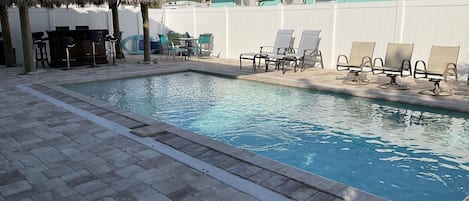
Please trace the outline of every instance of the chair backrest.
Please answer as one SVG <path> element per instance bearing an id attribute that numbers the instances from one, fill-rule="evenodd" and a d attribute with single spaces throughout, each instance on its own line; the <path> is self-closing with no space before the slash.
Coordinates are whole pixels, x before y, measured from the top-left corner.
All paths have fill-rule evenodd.
<path id="1" fill-rule="evenodd" d="M 85 25 L 82 26 L 78 25 L 80 26 L 75 26 L 75 30 L 89 30 L 89 26 Z"/>
<path id="2" fill-rule="evenodd" d="M 56 38 L 55 39 L 56 43 L 60 46 L 58 47 L 66 48 L 70 46 L 74 45 L 74 41 L 73 37 L 67 36 L 60 36 Z"/>
<path id="3" fill-rule="evenodd" d="M 448 63 L 452 63 L 457 64 L 458 57 L 460 48 L 459 46 L 432 46 L 432 47 L 429 59 L 428 58 L 427 69 L 429 71 L 436 72 L 440 72 L 442 75 L 446 69 Z"/>
<path id="4" fill-rule="evenodd" d="M 410 63 L 413 51 L 414 44 L 412 43 L 405 44 L 403 43 L 388 43 L 385 59 L 385 63 L 384 66 L 394 68 L 401 68 L 403 60 L 409 60 Z M 407 67 L 410 68 L 410 66 Z"/>
<path id="5" fill-rule="evenodd" d="M 204 33 L 206 34 L 201 34 L 200 33 L 199 38 L 198 40 L 199 44 L 210 44 L 211 42 L 212 34 L 210 33 Z"/>
<path id="6" fill-rule="evenodd" d="M 170 42 L 172 42 L 173 45 L 180 45 L 180 35 L 177 33 L 168 33 L 167 35 L 169 43 Z"/>
<path id="7" fill-rule="evenodd" d="M 33 32 L 32 35 L 32 37 L 34 41 L 38 40 L 42 40 L 43 36 L 44 36 L 44 32 Z"/>
<path id="8" fill-rule="evenodd" d="M 102 32 L 100 31 L 88 31 L 86 34 L 87 39 L 93 42 L 99 42 L 101 40 Z"/>
<path id="9" fill-rule="evenodd" d="M 163 45 L 167 45 L 168 43 L 168 39 L 166 35 L 162 34 L 158 34 L 160 40 L 160 44 Z"/>
<path id="10" fill-rule="evenodd" d="M 288 48 L 290 45 L 290 43 L 294 30 L 290 30 L 280 29 L 277 33 L 276 40 L 273 47 L 273 51 L 276 52 L 279 48 L 282 49 Z"/>
<path id="11" fill-rule="evenodd" d="M 349 64 L 353 66 L 359 66 L 362 64 L 362 60 L 364 57 L 368 57 L 373 58 L 374 50 L 376 42 L 353 42 L 352 45 L 351 51 L 350 53 Z"/>
<path id="12" fill-rule="evenodd" d="M 70 29 L 69 26 L 57 26 L 55 27 L 56 31 L 68 31 Z"/>
<path id="13" fill-rule="evenodd" d="M 317 52 L 318 50 L 319 42 L 320 40 L 319 35 L 321 31 L 322 30 L 304 30 L 302 33 L 299 45 L 297 54 L 301 55 L 305 54 L 305 51 L 308 50 L 307 54 L 309 54 L 313 52 Z"/>

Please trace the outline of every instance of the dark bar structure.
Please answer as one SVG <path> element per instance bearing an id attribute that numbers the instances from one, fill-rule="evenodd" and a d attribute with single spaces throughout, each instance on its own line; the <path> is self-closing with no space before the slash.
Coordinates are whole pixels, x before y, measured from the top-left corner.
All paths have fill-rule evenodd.
<path id="1" fill-rule="evenodd" d="M 88 37 L 90 31 L 96 32 L 100 32 L 99 37 L 99 42 L 95 43 L 95 58 L 96 64 L 108 64 L 105 46 L 105 36 L 108 35 L 108 30 L 98 30 L 63 30 L 49 31 L 47 32 L 49 40 L 50 54 L 51 61 L 50 63 L 51 67 L 55 67 L 55 68 L 67 66 L 66 57 L 66 53 L 65 49 L 61 47 L 57 43 L 57 39 L 64 37 L 72 37 L 75 44 L 74 48 L 70 48 L 70 66 L 78 66 L 93 65 L 93 57 L 92 53 L 93 49 L 91 40 Z"/>

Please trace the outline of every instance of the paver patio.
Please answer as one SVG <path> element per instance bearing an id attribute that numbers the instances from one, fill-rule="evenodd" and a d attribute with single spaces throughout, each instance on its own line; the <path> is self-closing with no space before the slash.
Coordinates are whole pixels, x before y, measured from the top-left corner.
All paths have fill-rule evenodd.
<path id="1" fill-rule="evenodd" d="M 89 68 L 81 67 L 75 70 L 63 71 L 56 69 L 40 69 L 38 75 L 19 75 L 22 71 L 22 67 L 10 68 L 0 67 L 0 200 L 186 200 L 258 200 L 259 196 L 251 195 L 216 178 L 203 170 L 191 167 L 186 164 L 150 147 L 146 144 L 127 137 L 113 130 L 21 89 L 16 86 L 27 84 L 31 89 L 47 95 L 66 104 L 119 124 L 142 135 L 141 139 L 151 139 L 197 160 L 222 170 L 233 176 L 257 185 L 282 196 L 286 200 L 381 200 L 379 198 L 335 182 L 303 172 L 292 170 L 287 166 L 211 140 L 151 119 L 137 115 L 62 89 L 57 84 L 163 73 L 193 69 L 253 80 L 262 81 L 300 87 L 311 87 L 369 97 L 375 97 L 427 105 L 444 105 L 450 101 L 449 109 L 458 108 L 462 111 L 469 111 L 469 87 L 463 83 L 454 88 L 456 96 L 448 97 L 434 97 L 417 95 L 417 91 L 432 85 L 426 81 L 402 80 L 414 87 L 407 91 L 385 91 L 376 88 L 376 84 L 383 81 L 384 77 L 372 77 L 372 84 L 365 86 L 344 86 L 339 78 L 346 73 L 327 70 L 311 69 L 305 72 L 294 73 L 289 70 L 284 76 L 280 72 L 252 73 L 252 68 L 246 67 L 240 70 L 237 61 L 231 60 L 194 61 L 184 62 L 177 61 L 146 65 L 136 64 L 140 57 L 135 57 L 118 66 L 105 66 L 97 68 Z"/>

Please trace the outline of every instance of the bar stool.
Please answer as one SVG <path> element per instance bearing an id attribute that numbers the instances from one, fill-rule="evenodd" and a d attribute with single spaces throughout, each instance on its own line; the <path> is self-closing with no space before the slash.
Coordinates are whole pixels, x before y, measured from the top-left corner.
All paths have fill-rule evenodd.
<path id="1" fill-rule="evenodd" d="M 91 67 L 97 67 L 96 62 L 96 49 L 95 45 L 101 41 L 101 37 L 102 33 L 101 31 L 91 31 L 87 32 L 87 37 L 89 41 L 90 39 L 92 46 L 92 63 Z"/>
<path id="2" fill-rule="evenodd" d="M 46 48 L 47 46 L 46 41 L 44 41 L 48 38 L 44 38 L 44 32 L 33 32 L 32 35 L 33 40 L 33 44 L 36 45 L 35 52 L 36 69 L 37 67 L 38 69 L 38 63 L 41 62 L 41 63 L 44 68 L 46 68 L 46 62 L 48 66 L 49 64 L 48 57 Z"/>
<path id="3" fill-rule="evenodd" d="M 105 41 L 109 42 L 110 43 L 109 46 L 110 47 L 109 49 L 108 56 L 112 58 L 112 65 L 117 65 L 116 62 L 116 57 L 115 44 L 118 40 L 117 38 L 112 35 L 109 35 L 105 36 Z"/>
<path id="4" fill-rule="evenodd" d="M 57 37 L 56 42 L 61 48 L 65 48 L 66 53 L 66 57 L 65 61 L 67 62 L 67 68 L 61 70 L 71 70 L 70 63 L 70 48 L 74 47 L 75 45 L 74 40 L 72 37 L 66 36 L 59 36 L 61 37 Z"/>
<path id="5" fill-rule="evenodd" d="M 116 47 L 117 45 L 119 49 L 115 51 L 116 55 L 116 58 L 122 60 L 120 61 L 124 60 L 125 62 L 125 57 L 123 52 L 122 49 L 121 43 L 122 37 L 122 31 L 114 31 L 113 35 L 116 40 Z"/>

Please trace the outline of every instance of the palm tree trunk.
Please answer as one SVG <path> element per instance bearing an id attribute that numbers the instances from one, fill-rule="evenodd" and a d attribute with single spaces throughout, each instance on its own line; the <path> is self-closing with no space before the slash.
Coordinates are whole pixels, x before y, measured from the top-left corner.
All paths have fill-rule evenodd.
<path id="1" fill-rule="evenodd" d="M 11 39 L 10 29 L 9 22 L 7 7 L 8 6 L 2 5 L 0 5 L 0 18 L 2 27 L 4 56 L 5 56 L 5 64 L 7 67 L 11 67 L 15 65 L 16 61 L 14 61 L 13 49 Z"/>
<path id="2" fill-rule="evenodd" d="M 30 27 L 29 8 L 25 3 L 20 3 L 20 5 L 18 5 L 20 17 L 21 27 L 23 46 L 23 53 L 24 61 L 25 73 L 27 74 L 32 72 L 36 72 L 36 68 L 33 61 L 32 54 L 32 36 Z"/>
<path id="3" fill-rule="evenodd" d="M 150 39 L 149 35 L 150 35 L 149 31 L 150 27 L 148 12 L 148 4 L 144 3 L 141 3 L 141 8 L 143 24 L 143 28 L 144 44 L 144 62 L 149 63 L 151 63 L 150 46 Z"/>
<path id="4" fill-rule="evenodd" d="M 119 17 L 118 12 L 118 3 L 116 0 L 116 2 L 111 4 L 110 7 L 111 7 L 113 23 L 113 27 L 114 33 L 120 33 Z M 120 42 L 118 42 L 116 44 L 115 42 L 116 57 L 117 59 L 121 59 L 124 58 L 124 55 L 123 55 Z M 122 39 L 120 38 L 119 38 L 119 41 Z M 120 34 L 119 36 L 121 37 Z"/>

